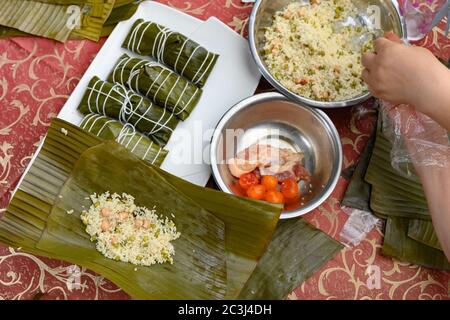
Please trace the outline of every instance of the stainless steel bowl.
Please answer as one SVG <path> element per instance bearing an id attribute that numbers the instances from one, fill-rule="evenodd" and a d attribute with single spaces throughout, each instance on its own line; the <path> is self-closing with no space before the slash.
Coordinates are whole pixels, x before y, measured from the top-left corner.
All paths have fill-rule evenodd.
<path id="1" fill-rule="evenodd" d="M 299 1 L 297 0 L 257 0 L 252 11 L 249 22 L 249 41 L 253 57 L 262 74 L 276 89 L 289 98 L 300 103 L 322 108 L 347 107 L 364 101 L 371 97 L 369 92 L 360 95 L 350 99 L 339 101 L 326 102 L 314 100 L 301 96 L 292 92 L 286 88 L 271 75 L 260 54 L 264 46 L 265 40 L 264 28 L 268 27 L 272 24 L 273 16 L 276 12 L 281 10 L 286 7 L 289 3 Z M 401 15 L 396 0 L 389 1 L 379 0 L 352 0 L 359 10 L 361 15 L 365 17 L 368 6 L 375 5 L 380 8 L 381 18 L 381 26 L 383 31 L 393 31 L 402 38 L 406 38 L 406 29 L 404 20 Z"/>
<path id="2" fill-rule="evenodd" d="M 263 143 L 269 141 L 276 142 L 281 147 L 303 152 L 305 156 L 304 164 L 311 174 L 313 187 L 305 205 L 294 210 L 282 212 L 282 219 L 300 216 L 318 207 L 331 193 L 335 187 L 340 175 L 342 162 L 342 149 L 338 133 L 330 119 L 323 111 L 305 106 L 294 102 L 279 93 L 264 93 L 247 98 L 230 109 L 223 117 L 218 124 L 212 138 L 210 153 L 213 176 L 220 189 L 231 194 L 235 180 L 231 174 L 225 161 L 234 157 L 237 152 L 255 143 Z M 307 190 L 308 186 L 300 185 L 300 191 Z"/>

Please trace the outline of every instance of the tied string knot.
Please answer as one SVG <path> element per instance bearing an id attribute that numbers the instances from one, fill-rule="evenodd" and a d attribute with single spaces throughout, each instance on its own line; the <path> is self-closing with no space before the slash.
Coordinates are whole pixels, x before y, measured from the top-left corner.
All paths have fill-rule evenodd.
<path id="1" fill-rule="evenodd" d="M 167 41 L 169 37 L 173 32 L 173 31 L 166 27 L 163 27 L 157 35 L 155 39 L 155 40 L 152 51 L 154 57 L 159 61 L 163 63 L 165 63 L 164 61 L 164 57 L 165 47 L 167 43 Z"/>
<path id="2" fill-rule="evenodd" d="M 153 123 L 153 127 L 150 131 L 145 133 L 148 136 L 154 134 L 160 130 L 164 127 L 164 125 L 147 118 L 143 116 L 138 114 L 136 111 L 145 99 L 141 96 L 127 90 L 125 86 L 117 82 L 112 89 L 115 92 L 123 98 L 122 104 L 120 108 L 119 115 L 119 120 L 125 127 L 121 130 L 132 127 L 134 136 L 136 134 L 136 130 L 134 125 L 130 123 L 130 120 L 134 114 L 140 118 L 136 121 L 138 122 L 142 120 L 147 121 Z M 132 100 L 133 96 L 138 98 L 138 102 L 135 106 Z"/>
<path id="3" fill-rule="evenodd" d="M 122 99 L 122 104 L 120 108 L 119 115 L 119 119 L 121 123 L 125 125 L 129 124 L 129 121 L 135 112 L 135 110 L 133 106 L 132 99 L 135 94 L 132 93 L 127 90 L 124 85 L 117 83 L 113 86 L 112 90 L 119 95 Z M 140 101 L 136 108 L 139 106 L 142 100 L 142 97 L 138 96 L 140 99 Z"/>
<path id="4" fill-rule="evenodd" d="M 124 143 L 127 137 L 130 141 L 136 134 L 136 131 L 134 126 L 128 123 L 126 123 L 123 127 L 119 133 L 118 138 L 117 136 L 116 141 L 120 144 L 124 144 Z"/>

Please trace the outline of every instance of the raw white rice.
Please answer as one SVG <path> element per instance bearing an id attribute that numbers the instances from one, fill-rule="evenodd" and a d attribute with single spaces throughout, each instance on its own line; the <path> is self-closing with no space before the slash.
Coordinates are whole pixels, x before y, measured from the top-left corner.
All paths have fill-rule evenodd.
<path id="1" fill-rule="evenodd" d="M 267 29 L 265 35 L 264 60 L 271 74 L 285 87 L 291 91 L 302 96 L 321 101 L 339 101 L 357 96 L 368 89 L 361 78 L 362 69 L 361 60 L 362 53 L 372 48 L 372 41 L 363 44 L 361 49 L 357 50 L 352 42 L 357 37 L 371 31 L 364 27 L 347 26 L 337 29 L 335 21 L 341 21 L 350 16 L 355 16 L 356 8 L 350 0 L 317 0 L 308 5 L 297 2 L 292 3 L 283 10 L 275 14 L 272 26 Z"/>
<path id="2" fill-rule="evenodd" d="M 121 195 L 106 192 L 100 195 L 94 194 L 90 196 L 92 203 L 89 209 L 82 212 L 81 219 L 86 226 L 86 231 L 91 237 L 91 241 L 96 242 L 96 249 L 106 257 L 118 261 L 128 262 L 133 264 L 149 266 L 158 263 L 172 263 L 175 252 L 172 242 L 181 236 L 177 231 L 174 223 L 166 217 L 165 219 L 158 217 L 155 207 L 151 210 L 144 207 L 138 207 L 134 202 L 134 197 L 125 193 Z"/>

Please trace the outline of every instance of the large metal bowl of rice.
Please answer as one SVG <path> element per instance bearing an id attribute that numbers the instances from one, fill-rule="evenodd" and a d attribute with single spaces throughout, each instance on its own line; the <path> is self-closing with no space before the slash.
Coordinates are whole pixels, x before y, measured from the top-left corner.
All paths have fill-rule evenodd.
<path id="1" fill-rule="evenodd" d="M 290 99 L 313 107 L 330 108 L 351 106 L 363 102 L 371 96 L 367 87 L 361 78 L 362 67 L 360 59 L 363 53 L 372 50 L 372 40 L 384 32 L 392 31 L 402 38 L 406 38 L 406 27 L 396 1 L 368 0 L 257 0 L 253 8 L 249 23 L 249 41 L 253 57 L 264 77 L 279 91 Z"/>

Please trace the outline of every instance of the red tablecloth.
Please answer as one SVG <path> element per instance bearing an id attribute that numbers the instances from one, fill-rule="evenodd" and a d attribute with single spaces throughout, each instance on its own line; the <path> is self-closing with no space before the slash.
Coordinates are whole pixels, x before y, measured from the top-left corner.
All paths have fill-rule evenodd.
<path id="1" fill-rule="evenodd" d="M 20 177 L 52 117 L 56 115 L 103 43 L 96 43 L 88 41 L 70 41 L 64 44 L 40 38 L 15 38 L 0 41 L 0 197 L 0 208 L 6 208 L 11 189 Z M 331 261 L 287 297 L 291 299 L 449 299 L 450 273 L 438 272 L 393 260 L 379 255 L 383 235 L 377 230 L 373 230 L 359 246 L 344 249 Z M 102 277 L 83 269 L 78 274 L 64 262 L 34 256 L 8 247 L 0 246 L 0 299 L 28 299 L 43 291 L 42 299 L 108 299 L 129 298 L 124 292 Z M 339 131 L 344 150 L 344 168 L 356 163 L 374 124 L 375 110 L 362 106 L 352 108 L 336 110 L 329 113 Z M 202 19 L 215 15 L 240 34 L 245 34 L 251 5 L 242 4 L 240 0 L 165 0 L 161 1 Z M 307 220 L 332 236 L 337 238 L 348 216 L 338 207 L 347 183 L 342 177 L 332 196 L 319 208 L 306 216 Z M 436 27 L 421 44 L 447 60 L 450 56 L 450 39 L 444 38 L 442 29 Z M 379 269 L 380 286 L 368 287 L 369 267 L 372 273 Z M 75 274 L 81 276 L 79 285 L 71 286 Z M 433 7 L 437 3 L 424 0 L 424 6 Z"/>

